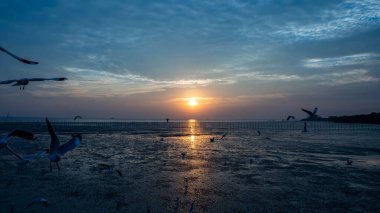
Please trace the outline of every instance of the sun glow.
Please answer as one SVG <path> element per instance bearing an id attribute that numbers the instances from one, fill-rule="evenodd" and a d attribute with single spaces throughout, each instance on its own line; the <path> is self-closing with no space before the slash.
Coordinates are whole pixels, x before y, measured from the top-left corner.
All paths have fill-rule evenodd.
<path id="1" fill-rule="evenodd" d="M 192 107 L 194 107 L 198 105 L 198 101 L 194 98 L 190 98 L 188 101 L 188 105 Z"/>

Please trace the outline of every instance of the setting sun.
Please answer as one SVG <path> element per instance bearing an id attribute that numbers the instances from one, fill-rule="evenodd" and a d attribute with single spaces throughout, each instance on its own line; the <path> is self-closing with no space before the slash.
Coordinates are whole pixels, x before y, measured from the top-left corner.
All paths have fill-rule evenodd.
<path id="1" fill-rule="evenodd" d="M 188 101 L 188 105 L 192 107 L 196 106 L 197 104 L 198 106 L 198 103 L 196 99 L 194 98 L 190 98 Z"/>

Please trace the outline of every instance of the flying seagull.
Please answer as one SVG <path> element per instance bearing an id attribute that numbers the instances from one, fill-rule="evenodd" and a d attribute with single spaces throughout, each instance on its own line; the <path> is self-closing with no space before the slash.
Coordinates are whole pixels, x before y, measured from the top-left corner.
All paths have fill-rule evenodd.
<path id="1" fill-rule="evenodd" d="M 82 117 L 78 115 L 74 117 L 74 121 L 78 119 L 82 119 Z"/>
<path id="2" fill-rule="evenodd" d="M 23 89 L 24 91 L 24 87 L 30 83 L 28 82 L 35 81 L 44 81 L 48 80 L 57 81 L 63 81 L 68 79 L 64 77 L 60 77 L 58 78 L 30 78 L 16 79 L 12 80 L 0 81 L 0 84 L 7 84 L 16 83 L 11 86 L 20 86 L 20 90 Z"/>
<path id="3" fill-rule="evenodd" d="M 291 119 L 293 119 L 294 121 L 295 117 L 290 115 L 289 115 L 286 120 L 289 121 Z"/>
<path id="4" fill-rule="evenodd" d="M 38 62 L 36 62 L 24 59 L 19 57 L 8 51 L 2 47 L 0 45 L 0 51 L 2 51 L 6 53 L 12 57 L 24 63 L 34 65 L 38 64 Z"/>
<path id="5" fill-rule="evenodd" d="M 51 162 L 55 162 L 57 165 L 59 171 L 60 169 L 59 165 L 58 163 L 64 155 L 67 152 L 72 150 L 78 146 L 80 145 L 82 138 L 81 134 L 76 134 L 72 136 L 71 140 L 66 143 L 60 146 L 60 142 L 57 136 L 53 127 L 48 119 L 49 118 L 46 118 L 46 122 L 50 136 L 51 136 L 51 140 L 49 152 L 50 166 L 50 171 L 52 171 L 52 169 Z"/>
<path id="6" fill-rule="evenodd" d="M 220 139 L 218 140 L 220 140 L 224 139 L 227 135 L 227 133 L 224 133 Z"/>
<path id="7" fill-rule="evenodd" d="M 306 109 L 301 108 L 303 109 L 300 109 L 309 115 L 310 116 L 306 119 L 310 120 L 315 119 L 319 117 L 317 114 L 318 110 L 318 108 L 314 108 L 313 112 L 310 111 Z"/>
<path id="8" fill-rule="evenodd" d="M 28 140 L 32 140 L 35 139 L 33 133 L 18 129 L 15 129 L 0 139 L 0 148 L 5 148 L 3 147 L 7 146 L 7 141 L 10 137 L 14 137 L 14 136 L 23 138 Z"/>

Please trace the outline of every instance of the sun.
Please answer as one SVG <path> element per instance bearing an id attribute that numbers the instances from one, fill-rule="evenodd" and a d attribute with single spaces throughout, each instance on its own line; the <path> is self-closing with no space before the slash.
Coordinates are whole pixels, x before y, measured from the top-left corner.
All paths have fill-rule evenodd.
<path id="1" fill-rule="evenodd" d="M 190 98 L 188 101 L 188 105 L 192 107 L 194 107 L 198 105 L 198 101 L 194 98 Z"/>

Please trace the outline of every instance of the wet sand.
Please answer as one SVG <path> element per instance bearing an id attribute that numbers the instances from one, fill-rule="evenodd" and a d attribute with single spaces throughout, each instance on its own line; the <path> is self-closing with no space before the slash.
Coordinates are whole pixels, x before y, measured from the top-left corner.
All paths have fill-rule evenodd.
<path id="1" fill-rule="evenodd" d="M 63 157 L 60 163 L 60 172 L 53 163 L 53 171 L 49 172 L 49 160 L 43 159 L 22 167 L 15 166 L 17 159 L 5 149 L 0 149 L 0 212 L 8 212 L 13 203 L 16 212 L 187 212 L 195 200 L 194 212 L 380 212 L 380 204 L 378 200 L 380 193 L 380 132 L 371 130 L 356 131 L 346 130 L 302 133 L 298 130 L 280 131 L 262 131 L 261 137 L 253 130 L 230 131 L 224 140 L 211 143 L 209 139 L 213 137 L 220 137 L 225 131 L 216 128 L 208 132 L 190 127 L 187 132 L 167 133 L 153 132 L 141 134 L 121 131 L 106 133 L 88 132 L 84 134 L 81 146 Z M 8 144 L 22 154 L 30 154 L 42 147 L 48 147 L 50 140 L 48 133 L 42 131 L 36 134 L 38 139 L 32 142 L 14 138 Z M 48 198 L 49 206 L 35 205 L 23 210 L 36 197 Z M 70 133 L 57 131 L 58 136 L 63 143 L 69 140 Z M 101 163 L 112 165 L 114 170 L 109 171 L 98 164 Z M 346 159 L 352 159 L 352 165 L 347 165 Z M 120 170 L 123 176 L 119 176 L 115 170 Z"/>

